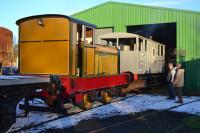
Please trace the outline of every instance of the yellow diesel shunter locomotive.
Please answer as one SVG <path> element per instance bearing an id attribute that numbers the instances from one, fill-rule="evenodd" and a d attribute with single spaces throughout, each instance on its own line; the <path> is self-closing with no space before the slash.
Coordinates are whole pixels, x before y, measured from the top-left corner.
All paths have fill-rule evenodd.
<path id="1" fill-rule="evenodd" d="M 50 77 L 51 79 L 51 85 L 48 89 L 44 88 L 41 93 L 37 93 L 40 97 L 44 98 L 50 106 L 60 106 L 62 109 L 64 102 L 72 102 L 84 108 L 82 109 L 90 109 L 95 98 L 100 95 L 103 103 L 109 103 L 111 100 L 114 92 L 119 92 L 120 87 L 128 85 L 130 80 L 130 74 L 125 73 L 121 74 L 118 74 L 118 52 L 116 47 L 112 46 L 108 46 L 98 45 L 94 43 L 94 34 L 96 26 L 70 17 L 63 15 L 37 15 L 39 16 L 34 16 L 23 18 L 17 21 L 17 25 L 19 25 L 19 69 L 21 74 L 28 75 L 55 75 Z"/>

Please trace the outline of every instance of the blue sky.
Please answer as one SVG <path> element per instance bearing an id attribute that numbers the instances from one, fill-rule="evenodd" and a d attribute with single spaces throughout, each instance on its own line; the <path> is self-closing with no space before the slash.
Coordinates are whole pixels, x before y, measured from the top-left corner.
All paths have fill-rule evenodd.
<path id="1" fill-rule="evenodd" d="M 61 14 L 70 15 L 72 14 L 83 10 L 108 1 L 110 0 L 1 0 L 0 17 L 0 26 L 5 27 L 13 31 L 14 35 L 17 39 L 18 33 L 18 28 L 15 23 L 16 21 L 17 20 L 23 17 L 32 16 L 30 15 L 49 14 Z M 173 8 L 190 10 L 199 11 L 200 11 L 200 0 L 113 0 L 116 1 L 130 3 L 148 5 L 156 6 Z"/>

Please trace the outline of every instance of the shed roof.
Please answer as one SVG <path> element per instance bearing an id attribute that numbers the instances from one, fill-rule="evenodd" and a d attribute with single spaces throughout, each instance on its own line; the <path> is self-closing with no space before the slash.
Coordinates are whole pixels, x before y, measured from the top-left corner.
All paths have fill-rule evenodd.
<path id="1" fill-rule="evenodd" d="M 99 5 L 86 9 L 71 15 L 71 16 L 75 16 L 79 14 L 90 10 L 93 9 L 103 6 L 109 4 L 114 4 L 128 6 L 126 5 L 130 6 L 143 7 L 149 8 L 160 9 L 172 10 L 182 12 L 187 12 L 200 14 L 200 11 L 196 11 L 181 9 L 172 8 L 162 7 L 155 6 L 149 5 L 135 4 L 131 3 L 119 2 L 113 1 L 109 1 L 104 3 L 103 3 Z"/>

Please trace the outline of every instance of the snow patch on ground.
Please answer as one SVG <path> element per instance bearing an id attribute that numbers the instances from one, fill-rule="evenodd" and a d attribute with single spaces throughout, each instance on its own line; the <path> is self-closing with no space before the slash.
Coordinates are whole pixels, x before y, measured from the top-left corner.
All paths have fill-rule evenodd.
<path id="1" fill-rule="evenodd" d="M 191 114 L 195 114 L 200 116 L 200 101 L 196 102 L 190 104 L 184 105 L 174 109 L 172 109 L 172 111 L 181 112 L 190 113 Z"/>
<path id="2" fill-rule="evenodd" d="M 80 121 L 85 120 L 96 118 L 103 119 L 109 117 L 111 117 L 117 115 L 123 115 L 145 111 L 151 109 L 158 110 L 162 110 L 170 108 L 178 105 L 180 105 L 171 100 L 167 100 L 166 97 L 162 96 L 154 95 L 138 95 L 125 99 L 126 100 L 116 102 L 87 111 L 71 116 L 54 121 L 35 128 L 33 128 L 24 132 L 39 132 L 47 130 L 45 129 L 56 128 L 65 128 L 77 125 Z M 49 113 L 45 113 L 31 112 L 27 118 L 17 118 L 17 120 L 10 131 L 16 130 L 17 129 L 28 125 L 40 123 L 42 121 L 46 121 L 59 116 L 59 114 Z M 200 115 L 200 102 L 195 102 L 185 105 L 181 106 L 171 110 L 174 111 L 183 112 Z M 195 100 L 200 99 L 200 97 L 184 97 L 184 103 L 190 102 Z M 21 109 L 17 109 L 17 113 L 20 113 Z"/>

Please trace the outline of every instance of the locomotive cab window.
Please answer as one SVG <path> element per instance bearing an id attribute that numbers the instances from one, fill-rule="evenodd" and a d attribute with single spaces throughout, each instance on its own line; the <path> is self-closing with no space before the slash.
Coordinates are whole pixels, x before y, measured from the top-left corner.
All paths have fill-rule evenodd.
<path id="1" fill-rule="evenodd" d="M 161 56 L 163 56 L 163 46 L 161 46 Z"/>
<path id="2" fill-rule="evenodd" d="M 82 25 L 78 24 L 77 25 L 77 44 L 78 46 L 82 44 L 83 44 L 84 40 L 83 35 Z"/>
<path id="3" fill-rule="evenodd" d="M 136 43 L 136 38 L 134 38 L 130 40 L 130 50 L 133 51 L 136 49 L 134 48 Z"/>
<path id="4" fill-rule="evenodd" d="M 93 46 L 93 29 L 92 28 L 86 27 L 86 32 L 85 43 L 86 45 L 90 45 Z"/>
<path id="5" fill-rule="evenodd" d="M 142 49 L 143 39 L 139 38 L 139 42 L 138 51 L 142 51 Z"/>
<path id="6" fill-rule="evenodd" d="M 145 51 L 147 51 L 147 40 L 145 40 Z"/>

